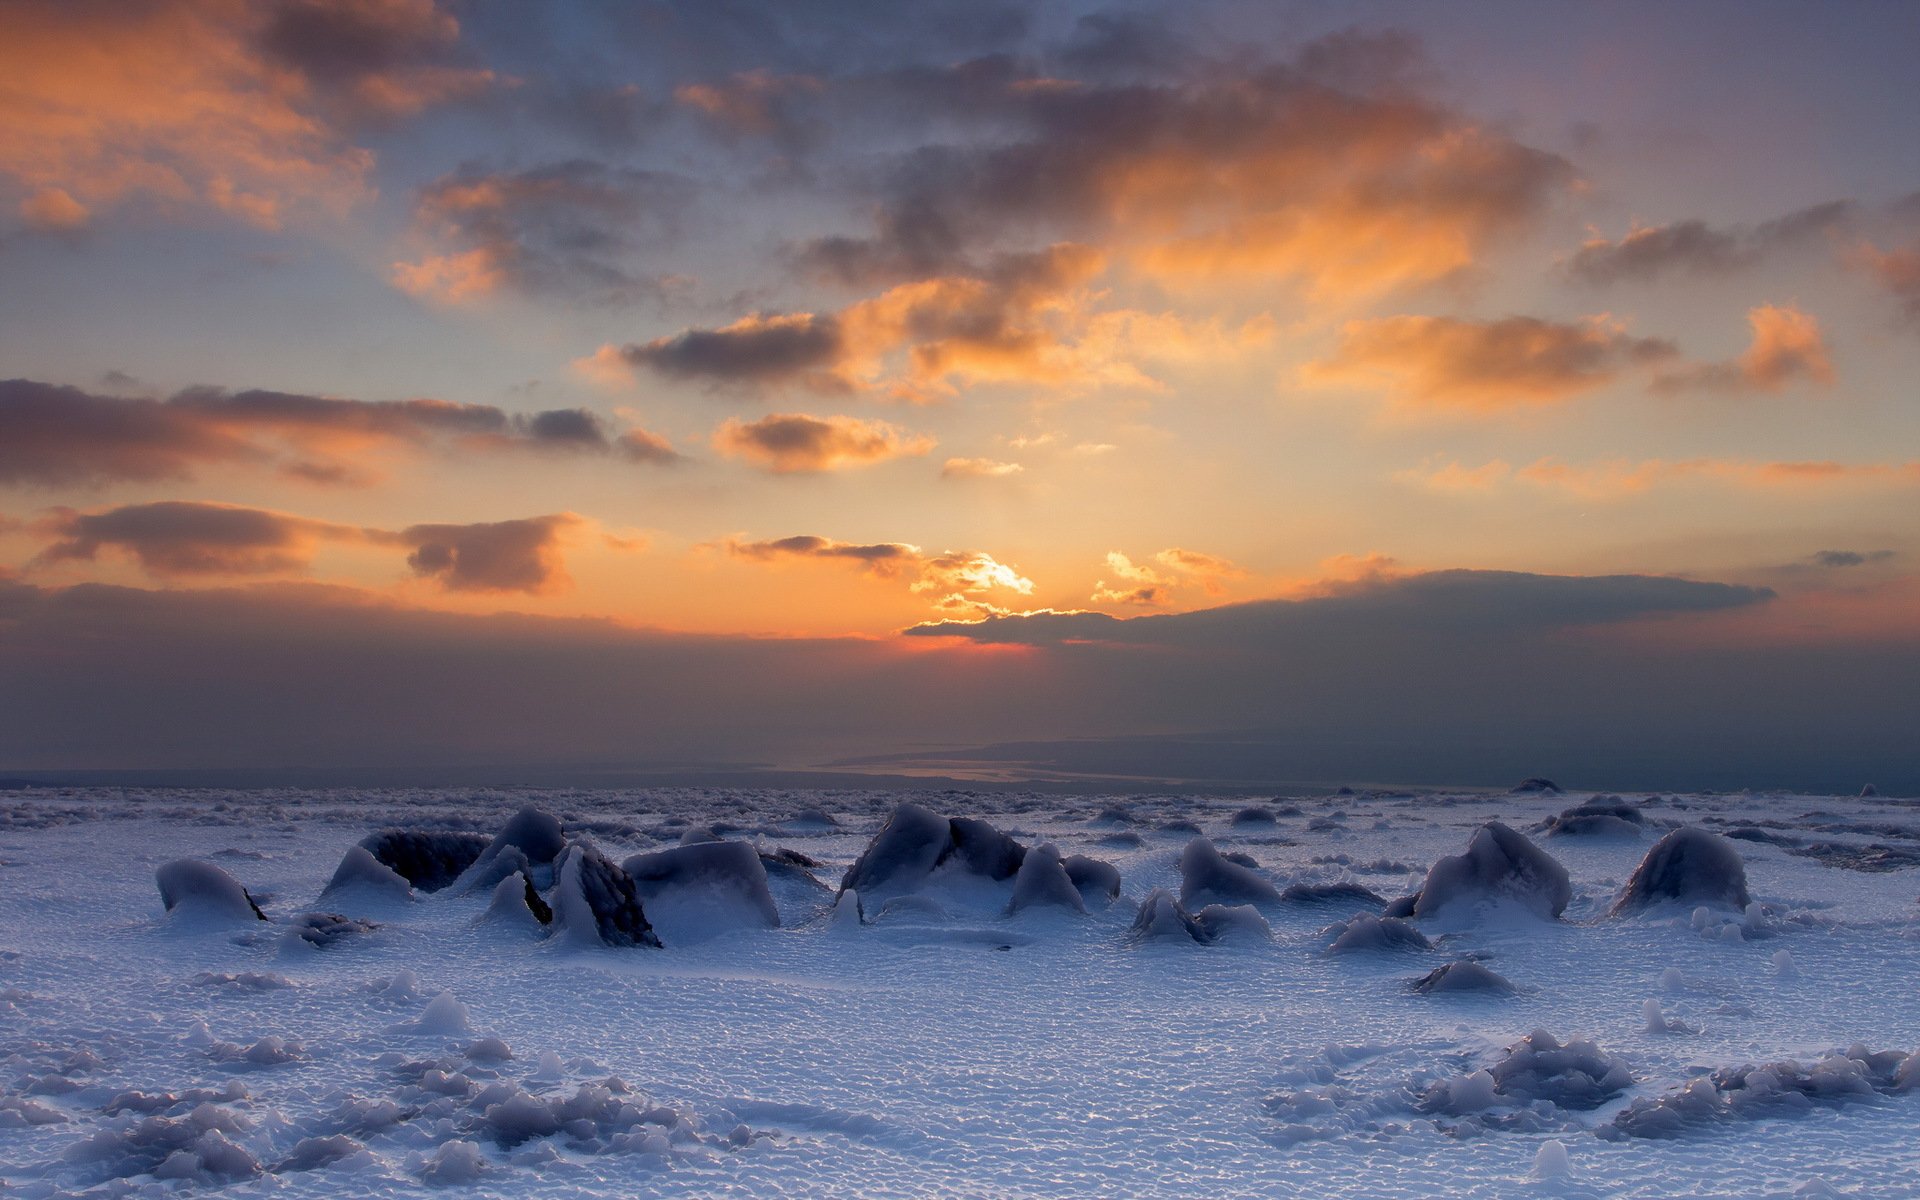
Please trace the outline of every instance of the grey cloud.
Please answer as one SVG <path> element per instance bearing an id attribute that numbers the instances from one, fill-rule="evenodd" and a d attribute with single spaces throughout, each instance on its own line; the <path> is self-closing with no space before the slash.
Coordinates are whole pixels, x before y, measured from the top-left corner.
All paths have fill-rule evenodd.
<path id="1" fill-rule="evenodd" d="M 1886 562 L 1896 558 L 1896 552 L 1887 548 L 1865 552 L 1848 550 L 1821 550 L 1809 557 L 1814 565 L 1825 568 L 1847 568 Z"/>
<path id="2" fill-rule="evenodd" d="M 1717 228 L 1700 219 L 1686 219 L 1671 224 L 1634 230 L 1617 241 L 1596 240 L 1583 246 L 1567 260 L 1567 269 L 1572 276 L 1588 284 L 1605 285 L 1627 281 L 1648 282 L 1671 272 L 1704 275 L 1726 274 L 1752 267 L 1773 253 L 1805 244 L 1845 230 L 1854 220 L 1859 206 L 1850 201 L 1833 201 L 1805 208 L 1756 225 Z"/>

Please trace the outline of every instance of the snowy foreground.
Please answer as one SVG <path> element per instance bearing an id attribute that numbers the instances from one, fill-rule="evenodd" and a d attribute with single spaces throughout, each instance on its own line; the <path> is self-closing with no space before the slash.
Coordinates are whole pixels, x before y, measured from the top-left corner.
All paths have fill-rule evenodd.
<path id="1" fill-rule="evenodd" d="M 1243 799 L 764 791 L 244 793 L 99 789 L 0 794 L 0 1193 L 21 1198 L 83 1194 L 753 1196 L 1920 1196 L 1920 905 L 1920 813 L 1912 800 L 1747 795 L 1600 798 L 1551 792 Z"/>

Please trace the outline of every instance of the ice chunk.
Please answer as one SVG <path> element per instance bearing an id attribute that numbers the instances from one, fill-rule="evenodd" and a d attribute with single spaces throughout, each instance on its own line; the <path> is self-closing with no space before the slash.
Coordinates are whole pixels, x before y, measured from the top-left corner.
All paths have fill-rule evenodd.
<path id="1" fill-rule="evenodd" d="M 1328 953 L 1345 953 L 1363 951 L 1429 950 L 1433 945 L 1417 928 L 1401 919 L 1361 913 L 1322 931 Z"/>
<path id="2" fill-rule="evenodd" d="M 1011 914 L 1032 907 L 1056 906 L 1083 913 L 1087 910 L 1082 896 L 1069 874 L 1056 846 L 1051 843 L 1043 843 L 1027 851 L 1014 879 L 1014 892 L 1007 911 Z"/>
<path id="3" fill-rule="evenodd" d="M 1529 777 L 1510 789 L 1511 794 L 1521 795 L 1525 794 L 1558 793 L 1562 792 L 1562 788 L 1550 779 L 1542 777 Z"/>
<path id="4" fill-rule="evenodd" d="M 970 818 L 946 819 L 921 806 L 909 803 L 899 805 L 842 879 L 841 890 L 855 889 L 873 901 L 919 889 L 941 867 L 992 881 L 1004 881 L 1013 878 L 1025 856 L 1025 847 L 984 821 Z"/>
<path id="5" fill-rule="evenodd" d="M 421 1036 L 450 1037 L 472 1034 L 469 1010 L 451 991 L 442 990 L 430 1001 L 416 1020 L 394 1027 L 391 1032 Z"/>
<path id="6" fill-rule="evenodd" d="M 1214 936 L 1203 926 L 1165 889 L 1156 888 L 1143 900 L 1131 928 L 1131 937 L 1136 940 L 1182 940 L 1206 943 L 1214 940 Z"/>
<path id="7" fill-rule="evenodd" d="M 577 944 L 603 944 L 618 947 L 661 946 L 643 910 L 632 879 L 589 842 L 570 843 L 559 860 L 552 906 L 554 917 L 552 928 Z"/>
<path id="8" fill-rule="evenodd" d="M 1224 858 L 1209 840 L 1203 837 L 1192 840 L 1182 853 L 1180 860 L 1181 884 L 1180 898 L 1182 905 L 1193 908 L 1208 904 L 1278 903 L 1281 899 L 1279 889 L 1252 869 Z"/>
<path id="9" fill-rule="evenodd" d="M 1535 1179 L 1554 1179 L 1568 1174 L 1570 1170 L 1570 1158 L 1567 1146 L 1557 1139 L 1548 1139 L 1539 1148 L 1535 1156 L 1532 1173 Z"/>
<path id="10" fill-rule="evenodd" d="M 1271 826 L 1277 823 L 1277 816 L 1271 808 L 1256 805 L 1243 808 L 1235 812 L 1230 819 L 1230 824 L 1237 827 L 1260 826 Z"/>
<path id="11" fill-rule="evenodd" d="M 496 885 L 480 921 L 512 929 L 517 928 L 530 932 L 539 931 L 553 920 L 553 910 L 541 897 L 524 874 L 515 870 Z"/>
<path id="12" fill-rule="evenodd" d="M 369 835 L 359 845 L 413 887 L 429 892 L 440 890 L 452 884 L 480 855 L 489 844 L 483 834 L 462 832 L 386 829 Z"/>
<path id="13" fill-rule="evenodd" d="M 515 869 L 544 885 L 550 877 L 546 870 L 555 864 L 566 845 L 563 829 L 558 819 L 529 806 L 520 810 L 484 848 L 460 877 L 457 888 L 464 892 L 483 887 L 491 888 Z"/>
<path id="14" fill-rule="evenodd" d="M 379 925 L 370 921 L 324 912 L 307 912 L 293 918 L 280 938 L 282 950 L 325 949 L 378 929 Z"/>
<path id="15" fill-rule="evenodd" d="M 1833 1107 L 1907 1090 L 1915 1083 L 1914 1057 L 1898 1051 L 1873 1052 L 1858 1044 L 1843 1053 L 1832 1054 L 1810 1066 L 1792 1060 L 1719 1069 L 1660 1097 L 1635 1100 L 1594 1133 L 1605 1140 L 1627 1137 L 1673 1138 L 1700 1127 L 1804 1114 L 1818 1106 Z"/>
<path id="16" fill-rule="evenodd" d="M 1489 822 L 1474 833 L 1464 854 L 1442 858 L 1433 865 L 1414 901 L 1413 916 L 1430 917 L 1452 906 L 1490 901 L 1513 903 L 1544 918 L 1557 919 L 1571 899 L 1571 883 L 1565 868 L 1520 833 L 1499 822 Z"/>
<path id="17" fill-rule="evenodd" d="M 412 899 L 412 889 L 408 880 L 373 854 L 365 845 L 361 844 L 349 848 L 321 895 L 321 900 L 351 898 L 364 900 L 405 901 Z"/>
<path id="18" fill-rule="evenodd" d="M 1771 962 L 1773 976 L 1777 979 L 1787 980 L 1799 978 L 1800 973 L 1794 958 L 1788 950 L 1782 948 L 1773 955 Z"/>
<path id="19" fill-rule="evenodd" d="M 1548 819 L 1543 825 L 1548 836 L 1638 836 L 1645 821 L 1642 812 L 1615 796 L 1593 798 Z"/>
<path id="20" fill-rule="evenodd" d="M 1469 959 L 1462 959 L 1444 965 L 1412 982 L 1413 989 L 1424 994 L 1472 993 L 1502 995 L 1512 994 L 1517 990 L 1510 981 L 1476 961 Z"/>
<path id="21" fill-rule="evenodd" d="M 1733 844 L 1723 837 L 1697 827 L 1685 827 L 1667 834 L 1649 850 L 1615 901 L 1611 911 L 1616 915 L 1637 912 L 1662 903 L 1706 904 L 1742 911 L 1750 904 L 1743 863 Z"/>
<path id="22" fill-rule="evenodd" d="M 689 937 L 738 928 L 778 928 L 781 919 L 761 857 L 751 844 L 741 841 L 704 841 L 629 857 L 621 868 L 631 878 L 636 897 L 651 915 L 649 920 L 669 936 Z"/>
<path id="23" fill-rule="evenodd" d="M 344 1135 L 304 1138 L 293 1146 L 287 1157 L 274 1167 L 275 1173 L 286 1173 L 319 1169 L 361 1153 L 364 1148 L 360 1143 Z"/>
<path id="24" fill-rule="evenodd" d="M 429 1184 L 446 1185 L 470 1184 L 479 1180 L 488 1170 L 484 1156 L 478 1144 L 469 1140 L 456 1139 L 445 1142 L 433 1156 L 420 1162 L 416 1169 L 421 1180 Z"/>
<path id="25" fill-rule="evenodd" d="M 1082 855 L 1070 855 L 1065 858 L 1063 864 L 1068 876 L 1084 900 L 1110 903 L 1119 897 L 1122 883 L 1120 871 L 1110 863 Z"/>
<path id="26" fill-rule="evenodd" d="M 1207 936 L 1207 941 L 1217 941 L 1232 937 L 1243 937 L 1259 940 L 1270 940 L 1272 935 L 1269 924 L 1256 908 L 1250 905 L 1233 905 L 1209 904 L 1193 914 L 1193 919 Z"/>
<path id="27" fill-rule="evenodd" d="M 1644 1021 L 1644 1032 L 1653 1035 L 1697 1033 L 1696 1029 L 1675 1018 L 1666 1017 L 1657 999 L 1649 998 L 1642 1006 Z"/>
<path id="28" fill-rule="evenodd" d="M 165 909 L 169 913 L 215 923 L 265 921 L 266 917 L 243 886 L 224 870 L 212 864 L 193 859 L 177 859 L 163 864 L 157 869 L 155 878 Z"/>
<path id="29" fill-rule="evenodd" d="M 835 932 L 844 933 L 858 930 L 864 922 L 860 894 L 853 890 L 847 890 L 840 893 L 835 902 L 830 918 L 830 926 Z"/>
<path id="30" fill-rule="evenodd" d="M 1326 884 L 1294 883 L 1280 892 L 1280 899 L 1291 904 L 1320 905 L 1337 904 L 1343 906 L 1358 904 L 1382 906 L 1386 903 L 1384 898 L 1365 886 L 1349 882 Z"/>
<path id="31" fill-rule="evenodd" d="M 1543 1099 L 1563 1108 L 1584 1110 L 1597 1107 L 1632 1085 L 1633 1079 L 1625 1066 L 1588 1039 L 1572 1038 L 1563 1043 L 1544 1030 L 1537 1030 L 1510 1046 L 1503 1058 L 1490 1069 L 1500 1094 L 1526 1104 Z"/>

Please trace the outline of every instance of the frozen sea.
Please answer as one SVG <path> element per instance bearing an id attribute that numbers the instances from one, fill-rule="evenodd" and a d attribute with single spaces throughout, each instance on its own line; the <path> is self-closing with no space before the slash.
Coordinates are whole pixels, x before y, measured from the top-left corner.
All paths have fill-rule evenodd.
<path id="1" fill-rule="evenodd" d="M 1920 802 L 1872 797 L 1628 794 L 1635 827 L 1555 836 L 1544 824 L 1589 794 L 1411 793 L 1253 797 L 707 789 L 599 791 L 215 791 L 100 788 L 0 793 L 0 1195 L 485 1196 L 1611 1197 L 1920 1196 L 1920 1091 L 1897 1057 L 1920 1047 Z M 488 890 L 319 896 L 347 849 L 382 828 L 494 832 L 531 805 L 612 858 L 679 845 L 690 829 L 800 852 L 818 866 L 773 877 L 779 929 L 657 920 L 663 947 L 585 947 L 526 921 L 488 919 Z M 1558 921 L 1496 903 L 1414 921 L 1433 947 L 1328 952 L 1329 928 L 1381 907 L 1353 891 L 1326 903 L 1263 900 L 1214 943 L 1132 936 L 1139 904 L 1157 887 L 1180 894 L 1182 852 L 1200 835 L 1275 885 L 1353 883 L 1395 899 L 1496 819 L 1523 833 L 1567 869 L 1573 897 Z M 835 921 L 832 890 L 902 800 L 1115 865 L 1123 880 L 1117 901 L 1005 913 L 1012 883 L 936 876 L 910 900 Z M 1655 840 L 1683 825 L 1734 835 L 1754 904 L 1744 911 L 1681 904 L 1612 916 L 1615 897 Z M 269 920 L 195 920 L 163 911 L 155 869 L 181 857 L 213 863 L 243 884 Z M 1508 1049 L 1538 1031 L 1593 1052 L 1581 1089 L 1514 1076 Z M 1497 972 L 1515 991 L 1423 994 L 1411 981 L 1463 958 Z M 315 910 L 368 922 L 303 939 L 295 919 Z"/>

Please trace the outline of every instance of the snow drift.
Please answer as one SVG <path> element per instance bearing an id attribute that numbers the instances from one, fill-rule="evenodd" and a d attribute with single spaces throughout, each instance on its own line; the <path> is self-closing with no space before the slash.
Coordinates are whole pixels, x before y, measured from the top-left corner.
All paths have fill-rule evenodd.
<path id="1" fill-rule="evenodd" d="M 1637 912 L 1662 903 L 1702 904 L 1744 911 L 1752 901 L 1747 887 L 1743 861 L 1731 841 L 1698 827 L 1686 827 L 1667 834 L 1648 851 L 1611 907 L 1615 915 Z"/>
<path id="2" fill-rule="evenodd" d="M 1487 823 L 1474 833 L 1464 854 L 1442 858 L 1433 865 L 1411 903 L 1387 909 L 1391 916 L 1431 917 L 1456 906 L 1493 902 L 1513 904 L 1547 919 L 1557 919 L 1571 900 L 1571 881 L 1566 869 L 1519 832 L 1498 821 Z"/>

